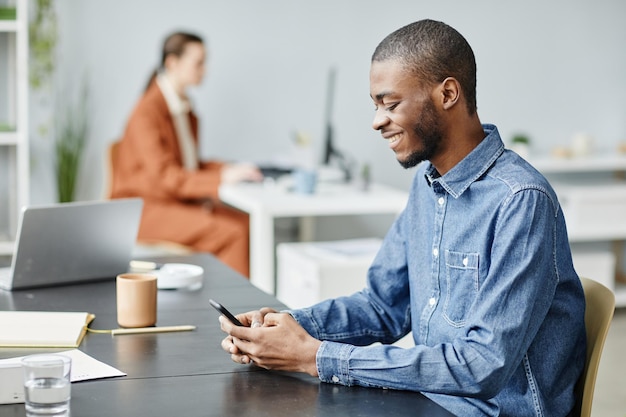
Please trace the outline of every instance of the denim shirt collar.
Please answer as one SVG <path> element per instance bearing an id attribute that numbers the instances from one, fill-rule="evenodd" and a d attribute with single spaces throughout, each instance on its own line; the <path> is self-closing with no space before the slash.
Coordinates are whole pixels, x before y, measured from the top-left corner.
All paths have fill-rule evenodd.
<path id="1" fill-rule="evenodd" d="M 440 176 L 433 165 L 429 163 L 425 170 L 425 176 L 428 183 L 432 186 L 438 184 L 437 188 L 441 187 L 454 198 L 458 198 L 470 185 L 484 174 L 494 163 L 504 150 L 504 146 L 496 126 L 491 124 L 482 124 L 483 128 L 485 132 L 486 136 L 475 149 L 443 176 Z"/>

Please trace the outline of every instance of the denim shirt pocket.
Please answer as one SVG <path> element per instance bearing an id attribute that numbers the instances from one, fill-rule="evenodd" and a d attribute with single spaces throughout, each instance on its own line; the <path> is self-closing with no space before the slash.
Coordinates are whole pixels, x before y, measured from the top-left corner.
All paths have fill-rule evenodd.
<path id="1" fill-rule="evenodd" d="M 446 273 L 446 291 L 443 312 L 444 319 L 450 324 L 455 327 L 462 327 L 465 323 L 471 306 L 474 302 L 478 293 L 479 287 L 478 271 L 479 261 L 479 253 L 465 253 L 448 250 L 445 251 Z"/>

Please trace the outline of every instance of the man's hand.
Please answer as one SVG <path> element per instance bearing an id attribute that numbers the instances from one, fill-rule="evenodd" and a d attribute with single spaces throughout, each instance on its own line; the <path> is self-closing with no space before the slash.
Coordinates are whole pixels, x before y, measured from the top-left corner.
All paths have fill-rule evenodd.
<path id="1" fill-rule="evenodd" d="M 316 354 L 321 342 L 308 334 L 289 314 L 276 312 L 271 309 L 265 308 L 260 310 L 236 316 L 246 327 L 235 326 L 223 316 L 219 318 L 222 330 L 229 334 L 222 342 L 222 348 L 231 354 L 231 359 L 236 362 L 245 364 L 253 362 L 257 366 L 267 369 L 300 372 L 304 372 L 317 377 Z"/>

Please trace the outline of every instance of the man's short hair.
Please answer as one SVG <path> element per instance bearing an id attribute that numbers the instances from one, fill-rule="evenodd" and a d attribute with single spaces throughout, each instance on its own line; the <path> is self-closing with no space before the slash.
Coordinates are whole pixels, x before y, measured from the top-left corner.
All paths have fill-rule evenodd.
<path id="1" fill-rule="evenodd" d="M 448 77 L 453 77 L 460 83 L 462 91 L 465 97 L 469 114 L 474 114 L 476 110 L 476 66 L 474 54 L 468 42 L 457 30 L 442 22 L 426 19 L 409 24 L 395 31 L 386 37 L 377 47 L 372 57 L 372 62 L 378 61 L 397 60 L 408 70 L 427 83 L 432 84 L 441 82 Z"/>

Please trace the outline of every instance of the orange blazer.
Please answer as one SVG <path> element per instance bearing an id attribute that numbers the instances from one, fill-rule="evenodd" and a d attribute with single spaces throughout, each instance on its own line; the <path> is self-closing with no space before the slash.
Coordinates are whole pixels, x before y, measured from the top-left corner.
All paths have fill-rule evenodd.
<path id="1" fill-rule="evenodd" d="M 173 120 L 170 114 L 164 97 L 157 84 L 153 82 L 137 104 L 131 115 L 119 148 L 116 165 L 116 178 L 112 192 L 115 197 L 139 196 L 150 199 L 172 201 L 196 200 L 211 197 L 217 199 L 220 180 L 220 173 L 223 163 L 216 161 L 201 162 L 197 171 L 188 171 L 184 169 Z M 194 114 L 190 113 L 190 123 L 196 146 L 198 141 L 198 120 Z"/>
<path id="2" fill-rule="evenodd" d="M 164 97 L 157 84 L 153 82 L 134 108 L 116 153 L 111 194 L 111 198 L 143 197 L 144 203 L 138 239 L 144 241 L 166 240 L 186 245 L 200 251 L 212 253 L 234 269 L 247 276 L 249 265 L 249 243 L 248 216 L 218 202 L 218 191 L 223 163 L 218 161 L 199 162 L 199 170 L 188 171 L 184 168 L 175 128 Z M 198 120 L 194 114 L 190 113 L 191 130 L 197 146 Z"/>

